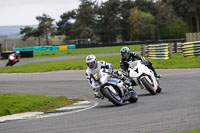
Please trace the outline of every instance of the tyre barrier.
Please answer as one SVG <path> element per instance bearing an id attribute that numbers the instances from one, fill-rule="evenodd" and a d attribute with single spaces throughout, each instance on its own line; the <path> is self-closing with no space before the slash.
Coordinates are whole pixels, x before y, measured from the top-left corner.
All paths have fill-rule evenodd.
<path id="1" fill-rule="evenodd" d="M 169 49 L 169 44 L 157 44 L 155 45 L 150 45 L 144 46 L 144 56 L 149 58 L 150 59 L 169 59 L 169 52 L 170 54 Z"/>
<path id="2" fill-rule="evenodd" d="M 76 45 L 62 45 L 58 46 L 41 46 L 27 47 L 19 48 L 15 48 L 15 51 L 45 51 L 56 50 L 60 50 L 75 49 L 76 47 Z"/>
<path id="3" fill-rule="evenodd" d="M 200 57 L 200 41 L 195 41 L 197 42 L 190 42 L 184 43 L 182 44 L 182 48 L 184 56 L 185 57 Z"/>

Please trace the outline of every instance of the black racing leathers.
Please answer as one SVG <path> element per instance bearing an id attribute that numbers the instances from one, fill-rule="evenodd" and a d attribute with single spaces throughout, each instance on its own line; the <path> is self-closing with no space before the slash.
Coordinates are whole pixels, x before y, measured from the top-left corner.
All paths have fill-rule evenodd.
<path id="1" fill-rule="evenodd" d="M 128 57 L 128 59 L 122 58 L 121 57 L 120 64 L 121 68 L 125 71 L 127 72 L 128 70 L 129 65 L 128 62 L 131 61 L 135 61 L 137 58 L 137 60 L 141 60 L 143 63 L 145 65 L 154 72 L 154 75 L 156 75 L 156 72 L 152 65 L 152 63 L 144 58 L 145 57 L 140 56 L 134 52 L 132 52 Z"/>

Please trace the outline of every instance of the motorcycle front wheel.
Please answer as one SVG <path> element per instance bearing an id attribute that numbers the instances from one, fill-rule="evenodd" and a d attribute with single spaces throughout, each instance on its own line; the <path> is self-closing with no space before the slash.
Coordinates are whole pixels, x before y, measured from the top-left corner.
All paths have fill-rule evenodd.
<path id="1" fill-rule="evenodd" d="M 159 93 L 163 90 L 162 89 L 159 85 L 156 91 L 158 93 Z"/>
<path id="2" fill-rule="evenodd" d="M 138 98 L 137 94 L 135 94 L 137 93 L 133 91 L 129 93 L 131 93 L 130 96 L 131 94 L 129 101 L 130 103 L 134 103 L 137 102 Z"/>
<path id="3" fill-rule="evenodd" d="M 113 91 L 109 89 L 111 88 L 105 87 L 103 91 L 104 94 L 114 105 L 119 106 L 123 105 L 123 101 L 119 94 L 118 92 L 117 94 L 112 92 Z"/>
<path id="4" fill-rule="evenodd" d="M 11 66 L 11 61 L 8 61 L 6 65 L 7 66 Z"/>
<path id="5" fill-rule="evenodd" d="M 153 84 L 149 83 L 149 82 L 144 76 L 141 80 L 142 83 L 145 87 L 150 93 L 152 95 L 156 95 L 156 93 L 155 88 L 151 85 Z"/>

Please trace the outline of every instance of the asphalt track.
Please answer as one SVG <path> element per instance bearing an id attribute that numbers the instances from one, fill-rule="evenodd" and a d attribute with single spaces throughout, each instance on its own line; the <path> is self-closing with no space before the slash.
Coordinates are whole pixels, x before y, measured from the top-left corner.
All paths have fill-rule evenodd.
<path id="1" fill-rule="evenodd" d="M 88 110 L 70 114 L 37 119 L 10 121 L 4 123 L 0 123 L 0 133 L 104 133 L 102 132 L 111 133 L 161 133 L 159 132 L 165 133 L 174 131 L 194 129 L 195 128 L 200 128 L 200 81 L 199 83 L 200 75 L 200 69 L 167 69 L 169 70 L 160 69 L 156 70 L 163 75 L 163 77 L 160 82 L 164 90 L 159 94 L 154 96 L 149 95 L 147 91 L 135 88 L 139 96 L 139 99 L 137 103 L 127 103 L 123 106 L 117 107 L 105 99 L 103 100 L 97 100 L 94 98 L 92 90 L 89 85 L 84 76 L 85 71 L 65 71 L 41 73 L 36 73 L 32 74 L 28 73 L 24 74 L 0 74 L 0 93 L 15 93 L 22 94 L 27 93 L 54 96 L 65 96 L 69 98 L 81 98 L 87 100 L 95 100 L 100 103 L 95 107 Z"/>

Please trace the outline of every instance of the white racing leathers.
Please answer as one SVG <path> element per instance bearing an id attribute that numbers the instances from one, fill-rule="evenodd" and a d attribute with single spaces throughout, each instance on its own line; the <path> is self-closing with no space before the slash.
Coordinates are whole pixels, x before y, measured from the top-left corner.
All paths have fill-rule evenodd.
<path id="1" fill-rule="evenodd" d="M 86 71 L 86 77 L 89 82 L 89 83 L 94 90 L 94 91 L 98 91 L 98 85 L 99 87 L 98 82 L 95 81 L 93 76 L 95 75 L 93 74 L 99 73 L 99 72 L 102 67 L 110 70 L 111 73 L 113 70 L 113 65 L 104 61 L 100 60 L 102 61 L 97 61 L 97 67 L 94 69 L 87 68 Z"/>
<path id="2" fill-rule="evenodd" d="M 86 72 L 86 76 L 89 82 L 89 83 L 95 92 L 94 93 L 95 97 L 103 99 L 106 98 L 115 105 L 119 106 L 123 105 L 124 102 L 128 101 L 132 103 L 133 103 L 137 102 L 138 98 L 137 94 L 135 93 L 133 89 L 129 88 L 129 87 L 122 79 L 118 78 L 120 76 L 117 76 L 116 79 L 114 75 L 115 73 L 113 70 L 113 65 L 104 61 L 97 61 L 97 65 L 96 69 L 93 69 L 87 68 Z"/>

